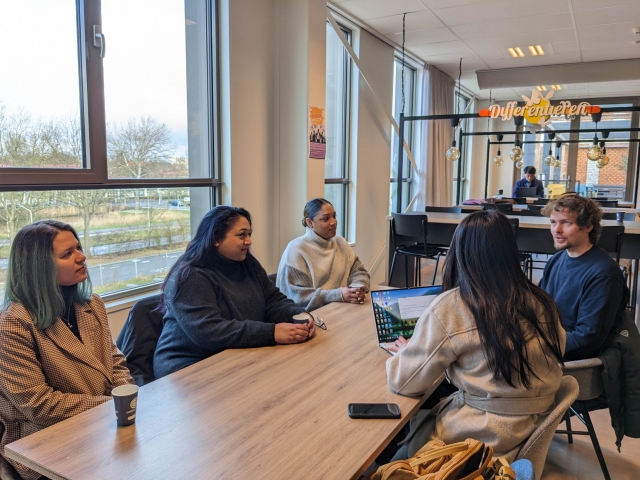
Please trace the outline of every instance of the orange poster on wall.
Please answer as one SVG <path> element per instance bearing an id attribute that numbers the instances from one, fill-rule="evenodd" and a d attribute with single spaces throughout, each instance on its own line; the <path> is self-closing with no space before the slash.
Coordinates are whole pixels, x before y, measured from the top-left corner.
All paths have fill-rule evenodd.
<path id="1" fill-rule="evenodd" d="M 323 108 L 313 106 L 309 106 L 309 158 L 320 159 L 326 159 L 326 134 L 325 111 Z"/>

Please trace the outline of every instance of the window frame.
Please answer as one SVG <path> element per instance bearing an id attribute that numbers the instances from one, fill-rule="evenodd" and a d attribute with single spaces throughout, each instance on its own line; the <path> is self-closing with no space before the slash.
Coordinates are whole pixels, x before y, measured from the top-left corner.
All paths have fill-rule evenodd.
<path id="1" fill-rule="evenodd" d="M 349 234 L 349 223 L 350 219 L 349 210 L 349 204 L 351 180 L 350 181 L 351 159 L 351 137 L 352 95 L 353 61 L 347 51 L 343 46 L 344 77 L 343 75 L 344 89 L 345 93 L 342 104 L 342 120 L 345 127 L 343 133 L 341 156 L 341 163 L 342 177 L 328 178 L 325 175 L 324 185 L 342 185 L 341 193 L 343 206 L 342 211 L 338 213 L 338 223 L 343 237 L 347 238 Z M 340 23 L 338 23 L 342 33 L 346 38 L 348 44 L 353 45 L 353 30 Z"/>

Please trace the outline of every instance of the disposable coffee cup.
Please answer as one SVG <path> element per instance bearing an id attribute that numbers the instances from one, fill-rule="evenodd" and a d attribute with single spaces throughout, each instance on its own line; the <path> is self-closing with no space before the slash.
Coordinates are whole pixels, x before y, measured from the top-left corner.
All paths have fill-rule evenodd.
<path id="1" fill-rule="evenodd" d="M 624 212 L 616 212 L 616 218 L 617 222 L 623 222 L 624 220 Z"/>
<path id="2" fill-rule="evenodd" d="M 137 399 L 139 387 L 135 385 L 125 385 L 116 387 L 112 391 L 112 396 L 114 401 L 117 419 L 117 424 L 120 426 L 127 426 L 132 424 L 135 422 L 137 406 Z"/>
<path id="3" fill-rule="evenodd" d="M 295 324 L 305 324 L 305 325 L 309 323 L 309 316 L 306 314 L 298 314 L 291 317 L 293 318 L 292 323 Z"/>

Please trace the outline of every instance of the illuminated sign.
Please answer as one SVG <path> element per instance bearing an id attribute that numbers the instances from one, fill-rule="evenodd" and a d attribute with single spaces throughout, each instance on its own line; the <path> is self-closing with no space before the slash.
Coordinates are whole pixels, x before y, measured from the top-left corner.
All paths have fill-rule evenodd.
<path id="1" fill-rule="evenodd" d="M 582 102 L 573 106 L 569 100 L 562 101 L 557 105 L 551 105 L 550 100 L 555 91 L 553 90 L 549 91 L 545 97 L 542 97 L 539 91 L 534 87 L 531 98 L 521 95 L 526 104 L 519 107 L 516 101 L 509 102 L 503 107 L 497 104 L 491 105 L 488 109 L 484 109 L 479 112 L 480 117 L 490 117 L 494 119 L 500 118 L 506 121 L 518 116 L 524 117 L 529 123 L 543 127 L 547 126 L 550 122 L 550 117 L 564 115 L 568 117 L 579 115 L 585 115 L 593 113 L 597 113 L 601 111 L 601 107 L 591 105 L 587 102 Z"/>

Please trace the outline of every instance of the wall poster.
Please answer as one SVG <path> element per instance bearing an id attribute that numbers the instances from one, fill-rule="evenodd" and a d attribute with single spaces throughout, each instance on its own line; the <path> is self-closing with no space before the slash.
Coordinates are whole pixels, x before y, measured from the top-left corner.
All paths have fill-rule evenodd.
<path id="1" fill-rule="evenodd" d="M 313 106 L 309 106 L 309 158 L 318 159 L 326 159 L 326 132 L 325 109 L 323 108 Z"/>

